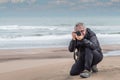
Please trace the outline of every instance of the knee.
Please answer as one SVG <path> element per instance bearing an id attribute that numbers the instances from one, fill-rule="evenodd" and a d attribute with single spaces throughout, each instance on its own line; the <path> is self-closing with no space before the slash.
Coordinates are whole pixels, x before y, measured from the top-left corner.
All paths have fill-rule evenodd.
<path id="1" fill-rule="evenodd" d="M 81 74 L 80 73 L 80 64 L 76 63 L 74 65 L 73 63 L 71 70 L 70 71 L 70 75 L 73 76 Z"/>
<path id="2" fill-rule="evenodd" d="M 80 75 L 79 74 L 79 73 L 74 71 L 70 71 L 70 76 Z"/>

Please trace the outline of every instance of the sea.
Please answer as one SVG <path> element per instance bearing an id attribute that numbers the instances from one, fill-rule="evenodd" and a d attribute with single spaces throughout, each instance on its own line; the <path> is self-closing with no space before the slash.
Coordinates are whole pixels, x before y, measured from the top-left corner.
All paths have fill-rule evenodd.
<path id="1" fill-rule="evenodd" d="M 39 25 L 35 26 L 23 25 L 0 25 L 0 49 L 16 49 L 33 48 L 43 48 L 60 47 L 68 47 L 70 41 L 72 37 L 71 36 L 71 32 L 72 32 L 74 28 L 74 24 L 59 24 L 55 25 Z M 113 26 L 108 26 L 102 25 L 104 26 L 96 25 L 86 25 L 87 28 L 89 28 L 96 33 L 97 36 L 101 45 L 116 44 L 120 44 L 120 25 L 116 26 L 112 25 Z"/>

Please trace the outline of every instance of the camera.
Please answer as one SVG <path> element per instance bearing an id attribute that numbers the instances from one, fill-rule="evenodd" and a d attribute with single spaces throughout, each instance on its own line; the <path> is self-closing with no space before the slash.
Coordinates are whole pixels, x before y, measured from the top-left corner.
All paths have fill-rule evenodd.
<path id="1" fill-rule="evenodd" d="M 74 32 L 78 35 L 76 36 L 81 36 L 81 32 L 79 31 Z"/>

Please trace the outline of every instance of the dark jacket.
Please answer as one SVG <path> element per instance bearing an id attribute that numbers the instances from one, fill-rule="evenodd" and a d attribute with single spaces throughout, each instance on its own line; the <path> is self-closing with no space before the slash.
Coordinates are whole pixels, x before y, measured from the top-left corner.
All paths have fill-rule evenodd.
<path id="1" fill-rule="evenodd" d="M 79 40 L 71 40 L 69 47 L 69 51 L 72 52 L 75 50 L 76 47 L 78 50 L 79 51 L 81 51 L 85 49 L 85 47 L 87 47 L 93 50 L 97 50 L 101 52 L 101 48 L 99 44 L 98 40 L 95 33 L 88 28 L 87 29 L 86 34 L 84 38 L 85 39 Z"/>

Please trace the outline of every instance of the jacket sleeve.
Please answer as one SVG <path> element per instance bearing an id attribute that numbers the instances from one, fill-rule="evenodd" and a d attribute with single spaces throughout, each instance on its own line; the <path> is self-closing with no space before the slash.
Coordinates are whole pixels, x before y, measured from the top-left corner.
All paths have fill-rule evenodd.
<path id="1" fill-rule="evenodd" d="M 94 50 L 95 49 L 97 48 L 98 42 L 96 41 L 98 41 L 96 36 L 93 36 L 89 39 L 91 40 L 85 39 L 83 39 L 83 41 L 85 45 L 85 46 L 89 47 Z"/>
<path id="2" fill-rule="evenodd" d="M 69 51 L 72 52 L 75 50 L 76 46 L 76 40 L 71 40 L 68 48 Z"/>
<path id="3" fill-rule="evenodd" d="M 99 44 L 97 37 L 95 33 L 89 29 L 88 28 L 89 32 L 89 39 L 85 39 L 87 38 L 83 39 L 83 42 L 85 45 L 86 46 L 94 50 L 94 49 L 98 48 Z"/>

